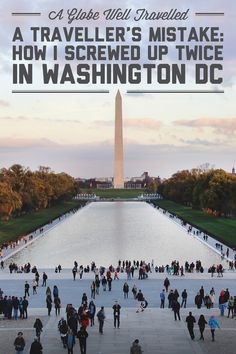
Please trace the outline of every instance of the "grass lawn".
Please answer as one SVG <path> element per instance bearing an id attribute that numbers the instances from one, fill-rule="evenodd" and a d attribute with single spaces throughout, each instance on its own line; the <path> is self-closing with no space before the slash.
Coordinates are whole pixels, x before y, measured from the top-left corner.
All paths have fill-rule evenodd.
<path id="1" fill-rule="evenodd" d="M 7 241 L 15 240 L 18 236 L 22 236 L 27 234 L 44 225 L 50 221 L 62 215 L 68 211 L 82 204 L 84 202 L 74 201 L 67 201 L 69 202 L 64 202 L 59 205 L 51 207 L 52 208 L 45 209 L 18 217 L 10 220 L 6 222 L 4 221 L 0 221 L 0 244 L 1 244 Z"/>
<path id="2" fill-rule="evenodd" d="M 83 193 L 97 194 L 95 195 L 98 196 L 102 198 L 115 198 L 113 199 L 120 198 L 128 199 L 131 198 L 135 198 L 144 193 L 145 193 L 145 189 L 83 189 L 82 192 Z"/>
<path id="3" fill-rule="evenodd" d="M 202 212 L 203 211 L 194 210 L 189 207 L 184 206 L 171 201 L 165 200 L 158 200 L 153 203 L 177 215 L 184 220 L 198 227 L 202 230 L 214 236 L 218 240 L 223 242 L 232 247 L 236 247 L 236 218 L 225 218 L 221 217 L 217 218 L 213 216 L 208 215 Z"/>

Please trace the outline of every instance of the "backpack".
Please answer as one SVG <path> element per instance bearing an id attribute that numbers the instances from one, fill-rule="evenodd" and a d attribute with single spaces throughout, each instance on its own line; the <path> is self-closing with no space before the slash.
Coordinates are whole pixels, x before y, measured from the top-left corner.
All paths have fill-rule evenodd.
<path id="1" fill-rule="evenodd" d="M 105 316 L 102 310 L 100 310 L 97 314 L 98 320 L 104 320 L 105 318 Z"/>

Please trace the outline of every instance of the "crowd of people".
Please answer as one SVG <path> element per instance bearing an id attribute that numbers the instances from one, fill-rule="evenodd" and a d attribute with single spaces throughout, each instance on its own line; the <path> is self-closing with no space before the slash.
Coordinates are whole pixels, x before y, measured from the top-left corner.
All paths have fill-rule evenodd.
<path id="1" fill-rule="evenodd" d="M 26 296 L 20 297 L 3 295 L 3 292 L 0 288 L 0 314 L 1 316 L 2 314 L 5 319 L 12 319 L 17 320 L 18 318 L 23 319 L 27 319 L 28 317 L 28 311 L 27 311 L 29 303 Z"/>
<path id="2" fill-rule="evenodd" d="M 73 275 L 72 279 L 76 280 L 77 273 L 82 280 L 84 272 L 92 272 L 95 278 L 91 280 L 89 293 L 83 292 L 81 299 L 81 303 L 77 309 L 73 304 L 67 304 L 65 316 L 60 319 L 58 324 L 58 328 L 63 347 L 67 348 L 68 354 L 73 353 L 74 346 L 77 339 L 80 346 L 81 353 L 86 353 L 86 342 L 89 335 L 88 327 L 92 327 L 98 323 L 98 332 L 102 335 L 104 332 L 104 325 L 106 318 L 105 308 L 102 306 L 97 312 L 96 301 L 96 297 L 102 294 L 106 294 L 113 290 L 112 285 L 114 281 L 120 284 L 120 295 L 125 301 L 131 298 L 137 313 L 142 313 L 149 305 L 147 297 L 143 293 L 134 283 L 134 279 L 139 280 L 147 279 L 149 273 L 156 272 L 154 262 L 120 260 L 116 267 L 110 266 L 108 268 L 102 267 L 98 268 L 93 261 L 90 266 L 85 266 L 80 265 L 75 260 L 72 270 Z M 31 295 L 37 295 L 39 286 L 45 288 L 45 300 L 48 316 L 51 316 L 52 307 L 54 306 L 56 316 L 61 316 L 61 309 L 62 305 L 58 287 L 55 284 L 52 289 L 47 285 L 48 277 L 46 273 L 40 274 L 35 266 L 31 268 L 30 264 L 26 264 L 26 268 L 30 270 L 34 274 L 34 278 L 31 286 L 28 281 L 24 281 L 24 296 L 19 298 L 16 296 L 7 296 L 0 288 L 0 313 L 7 319 L 24 319 L 28 317 L 27 309 L 29 304 L 28 300 Z M 170 285 L 174 278 L 169 279 L 169 274 L 174 275 L 181 275 L 186 272 L 201 272 L 202 264 L 200 260 L 193 262 L 185 262 L 182 270 L 179 262 L 174 260 L 170 265 L 163 268 L 167 275 L 164 279 L 163 284 L 163 289 L 160 294 L 160 308 L 164 308 L 168 307 L 173 313 L 174 320 L 182 320 L 181 308 L 187 308 L 189 295 L 187 289 L 178 290 Z M 207 292 L 202 285 L 194 296 L 194 303 L 197 309 L 216 309 L 216 304 L 220 310 L 219 315 L 235 318 L 236 314 L 236 296 L 231 295 L 228 288 L 222 290 L 218 297 L 213 286 Z M 121 323 L 120 318 L 122 308 L 117 299 L 112 306 L 114 318 L 113 322 L 114 328 L 120 328 Z M 36 338 L 32 344 L 33 348 L 43 347 L 40 342 L 40 335 L 43 328 L 39 318 L 34 327 L 36 331 Z M 212 330 L 210 322 L 205 320 L 202 313 L 197 321 L 200 330 L 201 340 L 204 339 L 204 329 L 208 324 Z M 195 317 L 190 313 L 186 320 L 187 325 L 191 338 L 194 339 L 193 328 L 196 321 Z M 56 270 L 61 273 L 62 269 L 59 264 Z M 211 323 L 217 322 L 216 318 L 212 316 Z M 214 340 L 215 331 L 212 332 L 212 340 Z M 21 333 L 17 338 L 23 338 Z M 131 345 L 135 347 L 137 343 L 135 342 Z M 37 352 L 31 351 L 32 354 Z"/>
<path id="3" fill-rule="evenodd" d="M 129 280 L 134 277 L 136 271 L 138 271 L 138 279 L 147 279 L 150 273 L 154 272 L 157 273 L 167 273 L 170 275 L 183 276 L 187 273 L 203 273 L 206 271 L 212 275 L 217 274 L 218 277 L 223 277 L 223 274 L 226 270 L 221 263 L 219 264 L 214 264 L 206 269 L 203 266 L 201 260 L 193 261 L 187 261 L 182 265 L 176 260 L 171 261 L 170 264 L 162 265 L 154 265 L 154 261 L 150 262 L 135 260 L 132 261 L 128 260 L 123 261 L 119 260 L 117 266 L 110 265 L 109 270 L 114 273 L 114 278 L 119 279 L 119 273 L 126 273 Z M 95 272 L 102 274 L 105 272 L 106 268 L 103 266 L 97 269 L 95 262 L 92 262 L 90 266 L 89 265 L 85 266 L 81 265 L 78 267 L 76 260 L 74 266 L 72 270 L 74 281 L 78 274 L 80 279 L 82 279 L 84 273 Z M 38 274 L 37 266 L 32 267 L 29 262 L 23 265 L 19 265 L 14 262 L 10 262 L 8 266 L 10 274 L 15 273 L 30 273 L 30 272 Z M 234 261 L 229 261 L 228 264 L 229 264 L 228 269 L 232 271 L 236 270 L 236 260 Z M 61 273 L 62 267 L 60 264 L 55 267 L 55 273 Z M 4 262 L 1 260 L 1 269 L 5 268 Z"/>
<path id="4" fill-rule="evenodd" d="M 150 262 L 140 261 L 133 260 L 132 263 L 130 260 L 122 261 L 120 259 L 117 266 L 110 265 L 108 268 L 110 272 L 114 274 L 114 280 L 119 279 L 119 273 L 126 273 L 127 277 L 127 280 L 133 279 L 136 271 L 137 271 L 139 280 L 147 279 L 150 273 L 154 272 L 157 273 L 168 273 L 169 275 L 184 276 L 185 273 L 203 273 L 204 269 L 201 260 L 194 261 L 190 262 L 186 261 L 184 265 L 180 265 L 179 261 L 174 260 L 169 264 L 154 267 L 154 261 Z M 79 273 L 79 279 L 82 279 L 84 273 L 94 272 L 102 276 L 105 273 L 106 269 L 103 265 L 99 269 L 93 261 L 90 267 L 88 264 L 85 268 L 82 264 L 78 267 L 76 260 L 73 268 L 72 269 L 73 277 L 74 281 Z M 218 276 L 223 276 L 224 269 L 222 264 L 213 265 L 207 269 L 207 273 L 212 273 L 212 277 L 217 272 Z M 231 269 L 231 265 L 230 263 L 229 269 Z M 56 271 L 57 273 L 57 266 Z"/>

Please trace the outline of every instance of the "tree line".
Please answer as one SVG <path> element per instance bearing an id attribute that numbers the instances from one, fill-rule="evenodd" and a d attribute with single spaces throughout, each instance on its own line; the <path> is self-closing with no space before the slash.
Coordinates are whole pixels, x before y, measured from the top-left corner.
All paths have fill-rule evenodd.
<path id="1" fill-rule="evenodd" d="M 236 176 L 221 169 L 212 169 L 208 170 L 196 169 L 190 170 L 183 170 L 173 174 L 170 178 L 163 181 L 158 187 L 158 192 L 165 198 L 194 208 L 195 209 L 200 209 L 217 216 L 229 216 L 236 215 Z"/>
<path id="2" fill-rule="evenodd" d="M 16 164 L 8 168 L 4 168 L 0 169 L 0 218 L 6 220 L 10 218 L 11 216 L 38 210 L 49 207 L 63 201 L 70 199 L 78 193 L 77 184 L 74 178 L 65 173 L 53 173 L 50 168 L 41 166 L 37 171 L 33 171 L 18 164 Z"/>

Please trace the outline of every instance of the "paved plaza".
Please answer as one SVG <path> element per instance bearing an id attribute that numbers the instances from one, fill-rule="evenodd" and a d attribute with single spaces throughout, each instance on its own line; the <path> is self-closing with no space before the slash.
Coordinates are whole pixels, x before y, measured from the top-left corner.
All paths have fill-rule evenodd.
<path id="1" fill-rule="evenodd" d="M 185 287 L 189 295 L 186 309 L 180 309 L 181 321 L 174 321 L 174 314 L 169 308 L 160 309 L 160 301 L 159 294 L 163 287 L 163 281 L 166 274 L 152 273 L 147 280 L 138 280 L 136 271 L 134 279 L 128 282 L 130 287 L 129 299 L 124 299 L 122 289 L 126 277 L 124 273 L 120 275 L 120 279 L 112 282 L 112 292 L 100 290 L 100 294 L 96 296 L 95 301 L 98 310 L 100 306 L 104 306 L 106 317 L 103 336 L 98 333 L 98 323 L 95 319 L 95 327 L 88 327 L 87 354 L 121 354 L 129 353 L 130 345 L 135 338 L 139 338 L 144 353 L 149 354 L 159 353 L 166 354 L 187 354 L 192 353 L 201 354 L 210 353 L 215 354 L 234 353 L 236 343 L 236 318 L 219 317 L 219 310 L 216 304 L 214 309 L 208 310 L 205 307 L 199 310 L 194 306 L 194 296 L 203 284 L 206 293 L 214 286 L 217 300 L 220 290 L 228 287 L 232 295 L 236 295 L 236 272 L 226 272 L 223 278 L 211 277 L 210 273 L 196 274 L 188 274 L 183 277 L 169 276 L 171 289 L 178 289 L 180 294 Z M 29 353 L 29 347 L 34 338 L 35 332 L 32 327 L 36 317 L 40 317 L 44 325 L 42 337 L 43 353 L 54 354 L 67 353 L 61 343 L 57 325 L 60 317 L 56 317 L 53 309 L 50 317 L 47 316 L 45 289 L 39 282 L 38 294 L 32 295 L 32 285 L 30 290 L 29 304 L 29 318 L 25 320 L 0 320 L 0 354 L 14 353 L 13 341 L 19 329 L 23 331 L 27 346 L 24 353 Z M 52 288 L 57 284 L 62 304 L 61 315 L 65 315 L 65 307 L 67 303 L 72 303 L 77 309 L 81 303 L 82 292 L 86 292 L 90 300 L 90 285 L 94 277 L 93 273 L 86 274 L 82 280 L 72 281 L 72 273 L 70 269 L 64 270 L 59 274 L 50 269 L 46 270 L 48 277 L 48 284 Z M 196 339 L 192 341 L 189 336 L 185 321 L 188 311 L 192 311 L 197 321 L 201 313 L 205 314 L 207 321 L 212 313 L 217 315 L 221 328 L 216 333 L 216 342 L 211 342 L 210 329 L 206 328 L 204 342 L 199 341 L 199 333 L 197 324 L 195 328 Z M 24 292 L 24 284 L 26 279 L 32 284 L 33 273 L 21 274 L 14 273 L 10 275 L 6 269 L 0 272 L 0 286 L 5 294 L 22 296 Z M 144 312 L 136 313 L 137 303 L 133 298 L 131 289 L 135 282 L 137 288 L 142 290 L 148 302 L 149 306 Z M 114 329 L 113 322 L 113 313 L 111 308 L 117 299 L 121 306 L 121 324 L 120 329 Z M 73 353 L 80 353 L 78 339 Z M 40 276 L 43 270 L 39 270 Z"/>
<path id="2" fill-rule="evenodd" d="M 233 320 L 226 317 L 220 317 L 218 306 L 218 298 L 221 290 L 228 288 L 232 296 L 236 295 L 236 272 L 226 270 L 222 279 L 215 274 L 213 278 L 207 271 L 207 267 L 203 263 L 204 273 L 187 273 L 183 277 L 153 272 L 149 274 L 148 279 L 138 281 L 138 271 L 136 270 L 133 279 L 128 281 L 130 291 L 128 299 L 124 299 L 123 292 L 123 285 L 127 278 L 125 273 L 119 273 L 119 280 L 112 280 L 112 291 L 103 291 L 100 285 L 100 294 L 96 295 L 95 302 L 98 311 L 101 306 L 105 306 L 105 314 L 104 335 L 99 334 L 97 317 L 95 321 L 95 327 L 88 327 L 87 354 L 121 354 L 130 353 L 130 347 L 135 338 L 139 338 L 144 354 L 219 354 L 234 353 L 236 345 L 236 316 Z M 22 241 L 13 249 L 9 249 L 5 252 L 6 262 L 6 268 L 0 271 L 0 287 L 6 296 L 23 296 L 26 279 L 30 285 L 29 308 L 29 318 L 25 320 L 7 320 L 0 316 L 0 354 L 15 354 L 13 343 L 19 330 L 23 331 L 26 344 L 24 354 L 28 354 L 30 346 L 35 337 L 34 322 L 38 317 L 42 320 L 44 328 L 41 338 L 44 354 L 58 354 L 67 353 L 67 350 L 63 348 L 57 326 L 60 318 L 65 315 L 65 308 L 70 302 L 77 310 L 81 303 L 82 295 L 85 291 L 90 301 L 90 288 L 95 273 L 84 273 L 81 281 L 78 274 L 74 282 L 72 278 L 72 268 L 74 259 L 66 259 L 71 265 L 71 269 L 63 269 L 61 273 L 55 273 L 53 269 L 39 269 L 40 279 L 36 294 L 32 295 L 32 286 L 34 277 L 34 273 L 9 273 L 8 265 L 13 254 L 28 246 L 29 242 Z M 187 308 L 180 311 L 181 321 L 175 321 L 173 312 L 167 308 L 168 302 L 166 298 L 165 309 L 160 309 L 160 293 L 163 288 L 163 281 L 167 275 L 170 281 L 170 289 L 177 289 L 180 295 L 179 299 L 181 303 L 181 293 L 186 288 L 188 295 Z M 208 321 L 211 314 L 216 315 L 221 328 L 216 333 L 216 341 L 212 343 L 209 325 L 205 331 L 205 341 L 199 341 L 199 331 L 196 323 L 195 328 L 195 341 L 190 339 L 185 320 L 191 310 L 197 321 L 202 313 Z M 62 306 L 60 316 L 56 317 L 53 308 L 51 316 L 47 316 L 46 299 L 46 288 L 42 286 L 42 274 L 44 270 L 48 276 L 47 285 L 52 289 L 55 284 L 58 288 Z M 213 286 L 216 294 L 215 308 L 208 310 L 204 307 L 196 309 L 194 298 L 202 285 L 207 295 Z M 142 291 L 148 303 L 148 307 L 144 312 L 136 313 L 138 303 L 133 297 L 131 290 L 134 284 Z M 43 237 L 55 227 L 66 220 L 70 214 L 44 227 L 44 232 L 36 231 L 31 242 Z M 121 306 L 121 324 L 120 329 L 114 329 L 112 307 L 116 299 Z M 197 238 L 195 228 L 192 229 L 192 234 L 187 234 L 186 227 L 182 226 L 179 219 L 170 219 L 186 232 L 186 237 Z M 204 241 L 200 235 L 199 239 L 210 248 L 220 253 L 215 247 L 214 240 L 209 237 L 208 242 Z M 80 354 L 78 341 L 77 339 L 73 354 Z M 234 258 L 234 252 L 230 249 L 230 258 Z M 169 224 L 169 215 L 164 215 Z M 190 254 L 185 254 L 187 260 Z M 224 259 L 224 264 L 227 269 L 227 264 Z M 61 258 L 62 264 L 66 260 Z M 59 252 L 53 248 L 54 253 Z M 45 253 L 41 257 L 45 259 Z"/>

